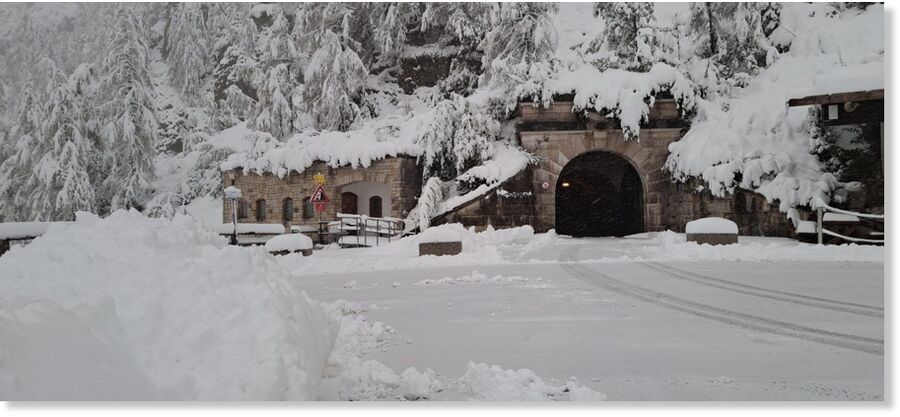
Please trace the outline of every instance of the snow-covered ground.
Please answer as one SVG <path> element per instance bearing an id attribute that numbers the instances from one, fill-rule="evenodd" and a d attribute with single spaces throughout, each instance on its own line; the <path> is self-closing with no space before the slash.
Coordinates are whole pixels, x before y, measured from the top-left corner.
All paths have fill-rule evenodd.
<path id="1" fill-rule="evenodd" d="M 472 373 L 491 364 L 507 370 L 525 369 L 557 388 L 569 382 L 613 400 L 882 400 L 884 387 L 883 248 L 874 247 L 817 247 L 783 239 L 741 237 L 740 245 L 714 247 L 685 243 L 683 235 L 668 232 L 638 235 L 623 239 L 607 238 L 572 239 L 520 229 L 464 235 L 464 253 L 454 257 L 414 257 L 415 239 L 373 249 L 323 250 L 311 257 L 287 256 L 280 262 L 299 275 L 295 285 L 321 301 L 350 300 L 368 320 L 386 323 L 391 328 L 377 348 L 362 355 L 399 373 L 406 368 L 432 369 L 440 391 L 426 396 L 433 399 L 471 399 L 528 398 L 522 381 L 501 383 L 507 395 L 472 392 Z M 399 398 L 399 393 L 384 390 L 386 398 Z"/>
<path id="2" fill-rule="evenodd" d="M 414 236 L 368 250 L 325 248 L 307 257 L 297 254 L 275 257 L 259 247 L 228 247 L 224 240 L 187 216 L 150 220 L 137 213 L 118 212 L 106 219 L 81 214 L 76 222 L 53 227 L 25 247 L 16 246 L 0 259 L 0 399 L 194 399 L 449 400 L 882 400 L 884 385 L 884 250 L 880 247 L 806 245 L 786 239 L 741 237 L 738 245 L 711 247 L 686 242 L 683 235 L 670 232 L 641 234 L 625 238 L 574 239 L 549 233 L 536 235 L 530 227 L 476 233 L 456 225 L 439 226 L 434 233 L 461 237 L 464 251 L 458 256 L 417 257 L 417 245 L 429 236 Z M 211 200 L 188 208 L 191 213 L 214 212 Z"/>

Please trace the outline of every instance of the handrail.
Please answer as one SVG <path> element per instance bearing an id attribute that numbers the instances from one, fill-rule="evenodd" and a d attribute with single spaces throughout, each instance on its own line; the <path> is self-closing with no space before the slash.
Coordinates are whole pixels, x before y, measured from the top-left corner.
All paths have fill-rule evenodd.
<path id="1" fill-rule="evenodd" d="M 402 231 L 402 219 L 370 217 L 364 215 L 339 213 L 335 216 L 338 218 L 338 229 L 341 233 L 340 242 L 346 237 L 349 230 L 356 231 L 356 245 L 368 246 L 369 233 L 374 233 L 377 247 L 380 243 L 380 239 L 385 237 L 381 236 L 385 233 L 388 243 Z"/>
<path id="2" fill-rule="evenodd" d="M 817 215 L 816 223 L 817 241 L 819 245 L 823 244 L 823 235 L 828 235 L 852 242 L 869 243 L 877 243 L 884 244 L 886 240 L 882 240 L 859 238 L 846 236 L 826 229 L 824 228 L 823 223 L 824 212 L 827 211 L 864 218 L 885 220 L 885 216 L 854 212 L 835 208 L 823 203 L 816 209 Z"/>
<path id="3" fill-rule="evenodd" d="M 822 231 L 825 234 L 847 240 L 852 242 L 875 243 L 884 243 L 884 240 L 868 239 L 862 238 L 858 238 L 846 236 L 823 228 Z"/>
<path id="4" fill-rule="evenodd" d="M 880 215 L 854 212 L 840 209 L 832 207 L 826 204 L 821 205 L 829 211 L 841 214 L 851 215 L 853 216 L 865 218 L 880 219 L 884 219 L 886 215 Z"/>

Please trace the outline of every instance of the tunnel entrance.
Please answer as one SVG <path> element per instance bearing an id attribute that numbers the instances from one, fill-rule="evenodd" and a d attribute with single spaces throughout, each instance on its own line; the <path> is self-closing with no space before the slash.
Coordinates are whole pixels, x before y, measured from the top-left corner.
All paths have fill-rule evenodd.
<path id="1" fill-rule="evenodd" d="M 556 184 L 555 203 L 556 229 L 557 233 L 578 237 L 589 236 L 623 236 L 644 231 L 644 217 L 643 185 L 640 176 L 633 166 L 623 157 L 605 151 L 593 151 L 578 156 L 565 165 Z"/>

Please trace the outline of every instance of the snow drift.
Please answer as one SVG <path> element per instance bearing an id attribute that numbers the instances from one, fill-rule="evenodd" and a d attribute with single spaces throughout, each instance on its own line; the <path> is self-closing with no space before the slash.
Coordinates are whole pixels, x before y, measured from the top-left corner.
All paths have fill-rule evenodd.
<path id="1" fill-rule="evenodd" d="M 197 225 L 190 217 L 178 216 L 172 220 L 146 218 L 138 213 L 120 211 L 103 220 L 80 212 L 76 223 L 48 229 L 48 233 L 24 247 L 16 247 L 0 260 L 0 398 L 7 400 L 295 400 L 315 399 L 322 372 L 336 338 L 336 321 L 315 302 L 289 284 L 290 273 L 261 249 L 228 247 L 223 239 Z"/>

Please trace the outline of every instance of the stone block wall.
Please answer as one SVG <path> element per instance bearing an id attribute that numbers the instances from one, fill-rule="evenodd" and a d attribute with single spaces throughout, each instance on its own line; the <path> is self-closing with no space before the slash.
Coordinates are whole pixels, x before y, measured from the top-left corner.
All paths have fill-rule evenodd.
<path id="1" fill-rule="evenodd" d="M 283 178 L 270 174 L 244 173 L 240 168 L 223 173 L 223 187 L 233 185 L 242 190 L 242 197 L 248 204 L 247 217 L 238 221 L 248 223 L 273 223 L 284 224 L 286 228 L 296 225 L 317 226 L 320 216 L 314 212 L 312 218 L 304 218 L 304 199 L 311 196 L 317 187 L 312 177 L 318 173 L 326 176 L 325 191 L 330 200 L 326 210 L 321 215 L 321 219 L 328 221 L 336 219 L 336 215 L 341 209 L 341 191 L 344 186 L 361 181 L 385 183 L 390 186 L 391 200 L 390 211 L 383 214 L 391 217 L 404 218 L 415 205 L 421 186 L 421 174 L 413 157 L 396 157 L 375 161 L 368 167 L 353 168 L 348 166 L 336 168 L 330 167 L 323 162 L 316 162 L 302 173 L 292 172 Z M 291 221 L 284 221 L 283 200 L 289 197 L 294 201 L 294 212 Z M 258 220 L 256 202 L 259 198 L 266 200 L 266 212 L 264 220 Z M 223 212 L 223 222 L 231 222 L 231 205 L 226 201 Z"/>

